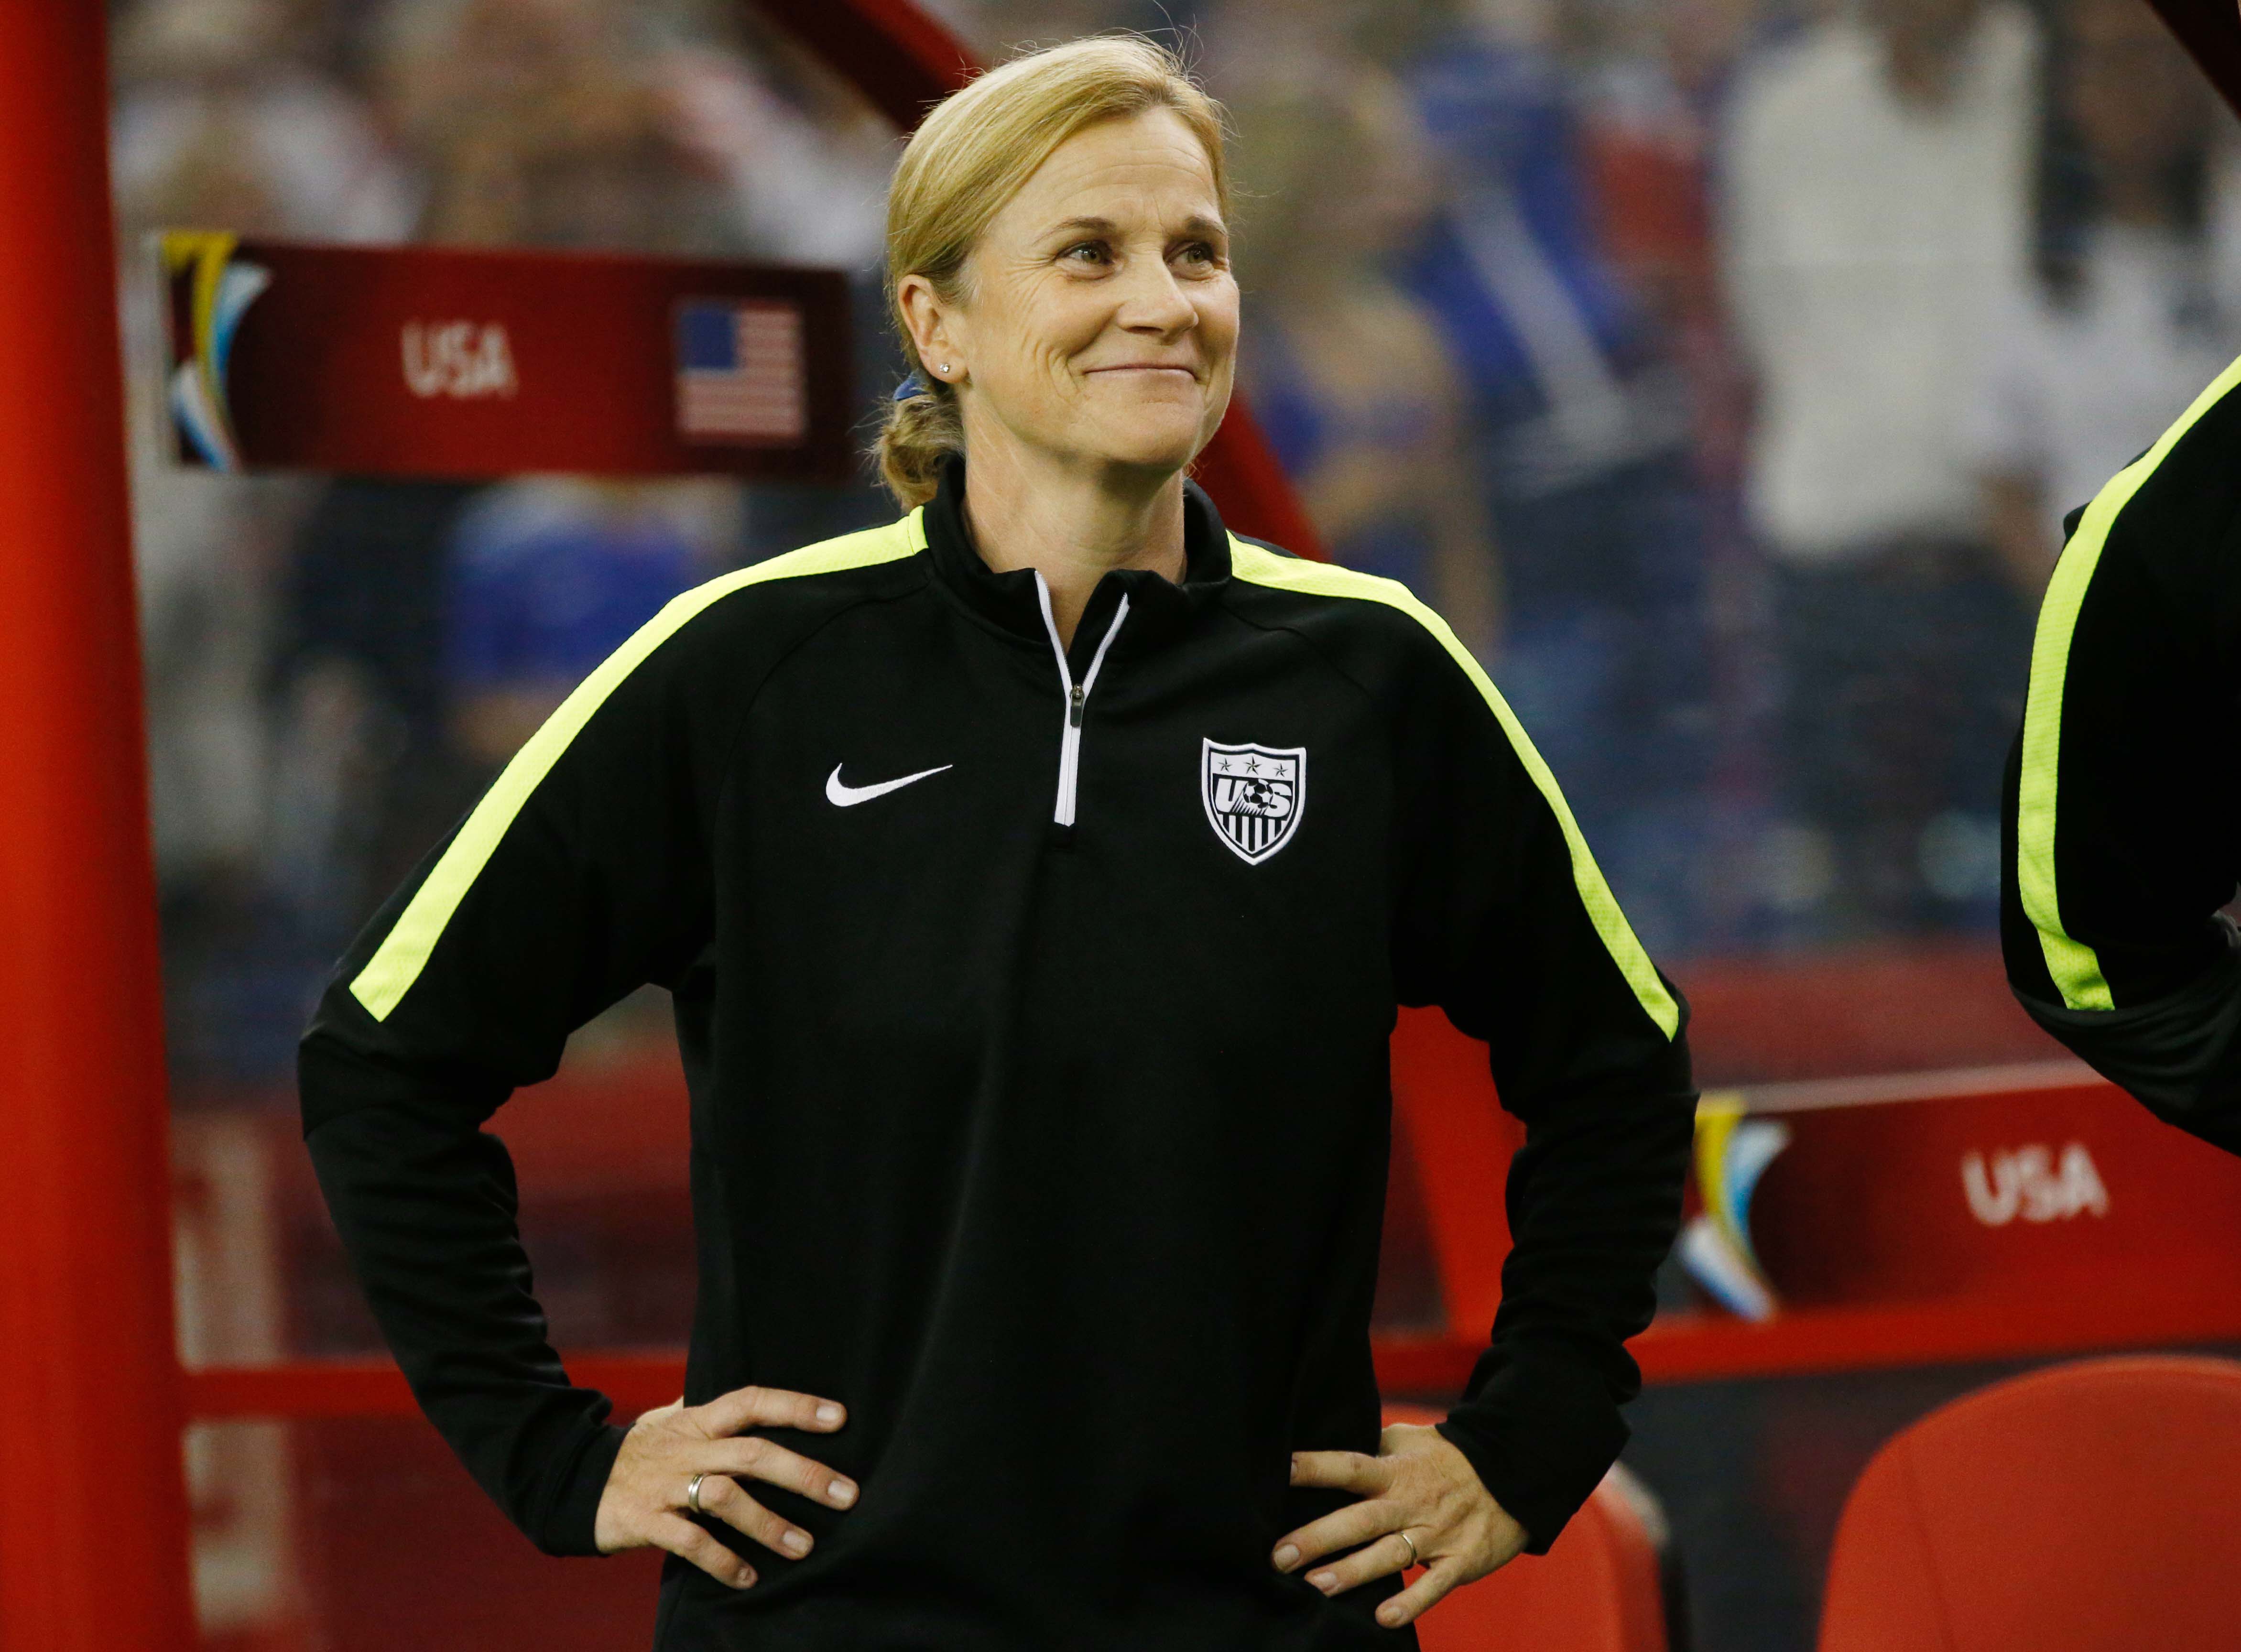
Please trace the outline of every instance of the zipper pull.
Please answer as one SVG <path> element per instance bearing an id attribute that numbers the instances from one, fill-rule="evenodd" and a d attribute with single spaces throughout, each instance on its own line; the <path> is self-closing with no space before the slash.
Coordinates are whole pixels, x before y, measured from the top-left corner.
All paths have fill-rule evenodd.
<path id="1" fill-rule="evenodd" d="M 1071 690 L 1068 716 L 1068 726 L 1078 730 L 1082 725 L 1086 690 L 1081 685 L 1074 685 Z"/>

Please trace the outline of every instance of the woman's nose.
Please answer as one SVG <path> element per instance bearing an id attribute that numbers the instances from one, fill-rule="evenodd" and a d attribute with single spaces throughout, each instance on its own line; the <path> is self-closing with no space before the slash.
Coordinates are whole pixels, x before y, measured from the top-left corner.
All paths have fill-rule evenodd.
<path id="1" fill-rule="evenodd" d="M 1171 335 L 1189 330 L 1197 323 L 1197 311 L 1172 271 L 1162 262 L 1147 269 L 1141 265 L 1123 278 L 1127 284 L 1117 318 L 1128 330 Z"/>

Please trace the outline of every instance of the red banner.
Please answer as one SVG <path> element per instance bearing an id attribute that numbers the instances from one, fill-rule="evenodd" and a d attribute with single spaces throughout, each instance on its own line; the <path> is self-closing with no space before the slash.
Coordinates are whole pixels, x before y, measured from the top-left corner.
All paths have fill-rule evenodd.
<path id="1" fill-rule="evenodd" d="M 541 471 L 626 475 L 723 472 L 763 478 L 839 481 L 854 471 L 853 385 L 846 278 L 833 271 L 608 255 L 300 245 L 239 239 L 224 232 L 173 231 L 158 237 L 168 298 L 168 399 L 180 462 L 224 470 L 296 468 L 382 475 L 470 478 Z"/>

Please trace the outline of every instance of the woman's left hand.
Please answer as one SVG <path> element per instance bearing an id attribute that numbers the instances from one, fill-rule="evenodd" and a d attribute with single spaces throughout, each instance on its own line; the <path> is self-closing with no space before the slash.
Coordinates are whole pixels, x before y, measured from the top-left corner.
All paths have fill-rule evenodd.
<path id="1" fill-rule="evenodd" d="M 1519 1555 L 1527 1542 L 1527 1532 L 1493 1499 L 1462 1453 L 1430 1427 L 1397 1424 L 1384 1428 L 1375 1457 L 1351 1452 L 1299 1452 L 1292 1455 L 1292 1484 L 1355 1492 L 1364 1500 L 1322 1517 L 1280 1540 L 1272 1557 L 1278 1570 L 1290 1573 L 1336 1550 L 1355 1549 L 1346 1558 L 1309 1570 L 1306 1581 L 1329 1596 L 1420 1562 L 1425 1569 L 1414 1583 L 1378 1607 L 1377 1622 L 1391 1629 L 1410 1623 L 1453 1588 L 1488 1574 Z"/>

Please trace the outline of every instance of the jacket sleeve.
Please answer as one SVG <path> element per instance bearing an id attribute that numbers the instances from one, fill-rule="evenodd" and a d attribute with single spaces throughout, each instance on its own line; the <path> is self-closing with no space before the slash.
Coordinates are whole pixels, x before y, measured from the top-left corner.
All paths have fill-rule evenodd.
<path id="1" fill-rule="evenodd" d="M 1403 1002 L 1440 1004 L 1459 1030 L 1486 1040 L 1502 1103 L 1528 1127 L 1506 1188 L 1512 1247 L 1490 1345 L 1441 1432 L 1467 1455 L 1492 1495 L 1529 1532 L 1528 1553 L 1543 1553 L 1601 1480 L 1629 1435 L 1619 1408 L 1639 1391 L 1639 1370 L 1623 1345 L 1655 1312 L 1653 1277 L 1676 1237 L 1695 1112 L 1681 997 L 1653 966 L 1605 886 L 1546 766 L 1477 663 L 1436 632 L 1402 722 L 1399 758 L 1400 813 L 1396 973 Z"/>
<path id="2" fill-rule="evenodd" d="M 501 1141 L 481 1127 L 515 1087 L 552 1075 L 571 1031 L 643 982 L 672 982 L 699 951 L 709 923 L 708 859 L 687 686 L 659 619 L 589 678 L 517 755 L 474 808 L 375 916 L 338 965 L 299 1047 L 300 1094 L 307 1145 L 336 1227 L 384 1333 L 420 1405 L 485 1491 L 548 1554 L 592 1554 L 596 1506 L 621 1438 L 603 1395 L 572 1386 L 550 1342 L 517 1227 L 513 1167 Z"/>
<path id="3" fill-rule="evenodd" d="M 2241 940 L 2220 912 L 2236 889 L 2231 826 L 2241 807 L 2241 777 L 2235 772 L 2234 677 L 2228 643 L 2241 610 L 2241 529 L 2231 454 L 2241 434 L 2241 404 L 2231 371 L 2205 402 L 2077 515 L 2039 618 L 2025 717 L 2005 775 L 2003 941 L 2010 983 L 2021 1004 L 2045 1030 L 2165 1120 L 2231 1151 L 2241 1151 Z"/>

